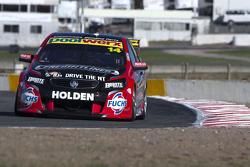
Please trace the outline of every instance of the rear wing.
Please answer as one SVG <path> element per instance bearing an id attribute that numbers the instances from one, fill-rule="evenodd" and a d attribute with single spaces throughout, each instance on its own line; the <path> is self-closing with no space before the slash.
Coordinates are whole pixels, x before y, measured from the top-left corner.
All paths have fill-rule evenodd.
<path id="1" fill-rule="evenodd" d="M 140 53 L 140 40 L 136 39 L 129 39 L 131 43 L 137 54 L 138 56 Z"/>

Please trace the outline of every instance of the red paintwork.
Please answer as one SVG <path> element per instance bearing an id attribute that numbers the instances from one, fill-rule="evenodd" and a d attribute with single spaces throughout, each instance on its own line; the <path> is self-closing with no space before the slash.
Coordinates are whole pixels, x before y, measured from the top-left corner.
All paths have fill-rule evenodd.
<path id="1" fill-rule="evenodd" d="M 101 113 L 102 105 L 101 105 L 97 103 L 93 103 L 92 106 L 92 114 L 100 114 Z"/>
<path id="2" fill-rule="evenodd" d="M 47 102 L 46 107 L 47 110 L 51 112 L 55 111 L 54 110 L 54 101 L 53 100 L 49 100 L 51 101 Z"/>
<path id="3" fill-rule="evenodd" d="M 18 90 L 18 95 L 19 99 L 18 104 L 18 108 L 20 112 L 31 113 L 35 113 L 44 112 L 45 109 L 42 104 L 41 97 L 38 89 L 27 83 L 26 83 L 21 86 L 23 87 L 19 87 Z M 34 95 L 38 97 L 38 101 L 37 102 L 32 104 L 29 106 L 25 106 L 21 99 L 22 94 L 23 94 L 25 90 L 29 88 L 33 88 Z"/>
<path id="4" fill-rule="evenodd" d="M 121 75 L 114 78 L 114 77 L 109 80 L 113 81 L 111 80 L 123 79 L 125 78 L 127 82 L 126 86 L 122 91 L 118 91 L 123 93 L 124 98 L 127 100 L 127 104 L 124 110 L 119 115 L 115 115 L 113 110 L 111 108 L 107 107 L 108 100 L 111 100 L 117 91 L 115 92 L 110 92 L 108 96 L 104 105 L 104 106 L 99 105 L 101 104 L 95 103 L 93 101 L 92 108 L 92 115 L 103 115 L 103 117 L 110 119 L 131 119 L 133 115 L 132 109 L 133 105 L 133 102 L 132 97 L 134 89 L 135 83 L 133 76 L 133 69 L 131 65 L 129 57 L 127 55 L 126 66 L 126 71 Z M 43 113 L 46 109 L 46 111 L 53 112 L 54 108 L 54 104 L 53 100 L 51 100 L 45 104 L 42 103 L 38 88 L 33 87 L 29 84 L 24 82 L 23 86 L 19 86 L 18 92 L 18 98 L 19 100 L 18 105 L 18 109 L 20 112 L 31 113 Z M 22 101 L 20 100 L 22 94 L 24 90 L 30 87 L 32 87 L 36 96 L 38 96 L 38 101 L 27 107 L 23 106 Z M 127 42 L 125 38 L 122 39 L 124 49 L 126 56 L 128 53 L 128 49 Z M 42 77 L 40 73 L 33 70 L 32 69 L 30 65 L 28 71 L 34 75 L 38 77 Z M 47 41 L 54 35 L 49 35 L 43 42 L 40 47 L 44 47 L 47 43 Z M 22 72 L 19 79 L 19 85 L 24 79 L 24 72 Z M 33 59 L 31 64 L 38 60 L 38 55 L 35 55 Z"/>
<path id="5" fill-rule="evenodd" d="M 117 115 L 115 115 L 113 110 L 112 109 L 107 107 L 107 104 L 108 100 L 111 100 L 116 92 L 113 93 L 108 96 L 105 104 L 101 113 L 101 114 L 106 115 L 106 118 L 115 119 L 130 119 L 132 116 L 132 108 L 133 104 L 132 97 L 134 89 L 134 80 L 132 74 L 133 76 L 133 70 L 129 59 L 127 59 L 126 66 L 126 71 L 121 75 L 116 78 L 112 78 L 112 80 L 114 80 L 124 78 L 126 79 L 127 83 L 126 87 L 121 91 L 119 92 L 122 92 L 125 99 L 127 99 L 127 105 L 126 107 L 121 114 Z M 122 39 L 124 50 L 126 54 L 128 53 L 128 49 L 126 39 Z M 131 91 L 132 92 L 128 93 L 127 89 L 131 89 Z"/>
<path id="6" fill-rule="evenodd" d="M 135 62 L 134 66 L 137 67 L 147 67 L 147 64 L 144 62 Z"/>
<path id="7" fill-rule="evenodd" d="M 21 54 L 20 57 L 21 59 L 30 60 L 32 59 L 32 55 L 30 54 Z"/>
<path id="8" fill-rule="evenodd" d="M 45 44 L 47 44 L 49 39 L 53 37 L 53 34 L 50 34 L 50 36 L 49 34 L 41 44 L 40 47 L 43 47 L 47 45 Z"/>

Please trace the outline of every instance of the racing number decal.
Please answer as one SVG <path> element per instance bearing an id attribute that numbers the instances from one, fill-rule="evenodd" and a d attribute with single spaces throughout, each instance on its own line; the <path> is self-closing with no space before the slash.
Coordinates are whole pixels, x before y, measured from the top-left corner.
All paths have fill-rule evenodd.
<path id="1" fill-rule="evenodd" d="M 121 53 L 122 52 L 120 48 L 116 48 L 110 47 L 108 48 L 107 48 L 109 52 L 114 53 L 112 52 Z"/>

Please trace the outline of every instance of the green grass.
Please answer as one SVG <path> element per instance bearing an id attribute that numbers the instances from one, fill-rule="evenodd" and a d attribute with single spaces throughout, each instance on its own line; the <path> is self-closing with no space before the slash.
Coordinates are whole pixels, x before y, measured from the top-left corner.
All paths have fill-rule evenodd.
<path id="1" fill-rule="evenodd" d="M 250 64 L 250 63 L 242 61 L 235 61 L 223 59 L 207 58 L 192 56 L 182 55 L 178 55 L 166 53 L 158 49 L 147 49 L 145 50 L 141 50 L 141 54 L 140 55 L 143 59 L 146 62 L 150 65 L 179 65 L 184 63 L 188 63 L 192 65 L 227 65 L 227 64 L 243 66 L 249 66 Z M 0 61 L 8 61 L 10 62 L 18 59 L 19 55 L 22 53 L 29 53 L 34 54 L 34 51 L 27 50 L 21 51 L 18 53 L 10 53 L 7 51 L 2 51 L 4 50 L 0 51 Z M 219 51 L 215 53 L 227 54 L 226 53 L 233 55 L 245 56 L 249 56 L 250 58 L 250 50 L 238 50 L 236 51 Z"/>
<path id="2" fill-rule="evenodd" d="M 188 42 L 178 41 L 173 40 L 170 40 L 166 41 L 149 41 L 149 46 L 160 46 L 167 45 L 165 46 L 170 45 L 177 44 L 178 45 L 179 44 L 186 43 Z"/>
<path id="3" fill-rule="evenodd" d="M 242 50 L 236 49 L 238 50 L 226 50 L 222 51 L 224 50 L 220 51 L 209 51 L 208 53 L 222 54 L 223 55 L 234 56 L 245 57 L 250 58 L 250 49 L 240 49 Z"/>
<path id="4" fill-rule="evenodd" d="M 21 51 L 17 53 L 10 53 L 9 51 L 1 50 L 0 53 L 0 61 L 4 61 L 2 60 L 8 61 L 12 61 L 18 59 L 19 55 L 23 53 L 27 53 L 34 54 L 34 51 L 31 51 L 27 50 Z"/>
<path id="5" fill-rule="evenodd" d="M 142 50 L 140 55 L 145 62 L 146 62 L 150 65 L 177 65 L 185 63 L 188 63 L 194 65 L 228 65 L 226 64 L 245 66 L 249 66 L 250 64 L 250 63 L 242 61 L 234 61 L 221 58 L 221 59 L 210 58 L 206 58 L 186 55 L 177 55 L 173 54 L 165 53 L 159 50 Z"/>

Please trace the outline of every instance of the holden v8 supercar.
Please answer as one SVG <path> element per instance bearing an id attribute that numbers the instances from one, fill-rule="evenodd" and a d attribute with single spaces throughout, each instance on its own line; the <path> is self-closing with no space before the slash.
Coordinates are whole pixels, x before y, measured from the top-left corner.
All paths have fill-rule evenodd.
<path id="1" fill-rule="evenodd" d="M 17 115 L 30 114 L 34 115 L 45 114 L 60 114 L 86 116 L 90 116 L 102 118 L 124 120 L 144 119 L 146 115 L 147 104 L 146 91 L 146 77 L 145 72 L 147 65 L 138 56 L 130 40 L 126 38 L 106 35 L 75 33 L 53 33 L 46 38 L 43 42 L 35 55 L 27 54 L 21 54 L 18 60 L 30 63 L 28 67 L 20 74 L 19 83 L 17 90 L 15 106 L 15 112 Z M 137 47 L 138 42 L 133 41 Z"/>

